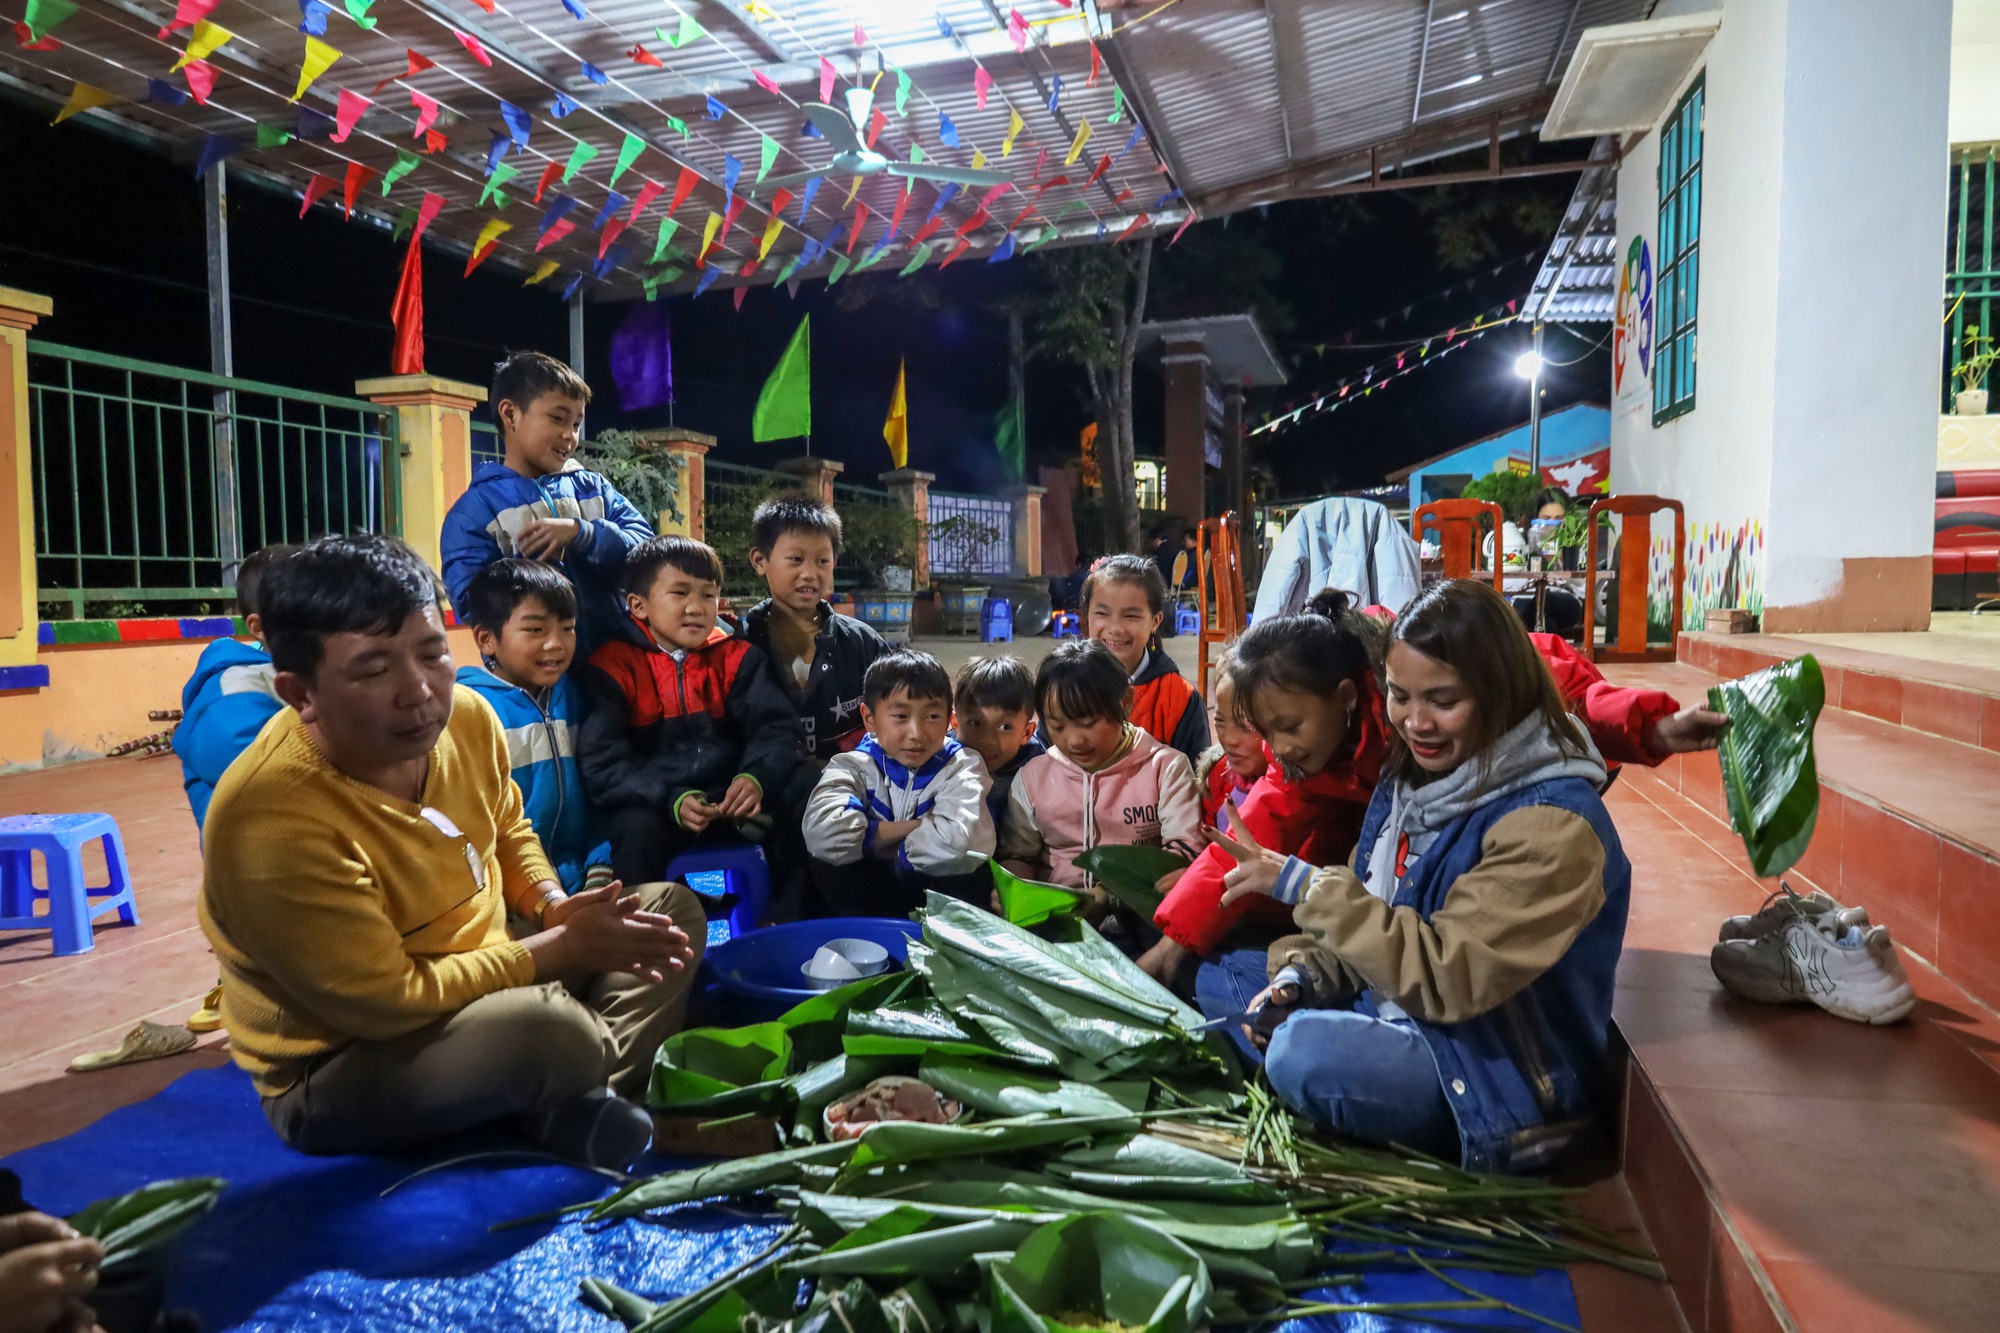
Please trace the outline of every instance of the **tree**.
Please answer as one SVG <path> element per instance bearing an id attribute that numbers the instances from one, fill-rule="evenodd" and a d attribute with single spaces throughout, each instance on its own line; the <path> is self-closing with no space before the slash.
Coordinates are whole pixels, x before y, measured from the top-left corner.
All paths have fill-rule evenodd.
<path id="1" fill-rule="evenodd" d="M 1151 237 L 1128 245 L 1088 245 L 1048 252 L 1037 259 L 1044 288 L 1030 353 L 1040 358 L 1074 363 L 1085 372 L 1091 406 L 1098 420 L 1097 450 L 1106 484 L 1102 490 L 1109 547 L 1136 552 L 1139 544 L 1137 503 L 1132 484 L 1135 450 L 1132 408 L 1134 367 L 1153 269 L 1153 242 Z"/>

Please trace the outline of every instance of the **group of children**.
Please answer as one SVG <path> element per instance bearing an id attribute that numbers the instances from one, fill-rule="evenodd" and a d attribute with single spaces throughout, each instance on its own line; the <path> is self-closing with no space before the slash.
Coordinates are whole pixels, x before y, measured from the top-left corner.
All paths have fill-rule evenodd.
<path id="1" fill-rule="evenodd" d="M 501 366 L 492 394 L 506 461 L 482 466 L 444 525 L 444 579 L 483 660 L 457 673 L 501 718 L 525 809 L 566 891 L 663 880 L 680 852 L 717 838 L 764 842 L 785 912 L 904 915 L 931 889 L 986 904 L 992 859 L 1023 876 L 1093 892 L 1079 856 L 1101 844 L 1156 844 L 1187 855 L 1152 922 L 1125 920 L 1142 968 L 1253 1034 L 1310 992 L 1396 1030 L 1342 1048 L 1392 1081 L 1415 1069 L 1478 1068 L 1479 1108 L 1422 1100 L 1420 1131 L 1457 1121 L 1468 1160 L 1519 1166 L 1555 1139 L 1520 1135 L 1577 1111 L 1597 1066 L 1627 872 L 1589 774 L 1713 744 L 1725 720 L 1652 692 L 1615 689 L 1560 639 L 1529 635 L 1495 594 L 1455 583 L 1422 595 L 1398 616 L 1323 591 L 1302 614 L 1258 622 L 1222 656 L 1206 703 L 1158 645 L 1168 592 L 1155 562 L 1130 554 L 1099 561 L 1082 588 L 1083 639 L 1057 645 L 1034 671 L 1014 657 L 976 657 L 953 678 L 927 653 L 891 646 L 829 603 L 842 526 L 832 508 L 805 493 L 773 498 L 756 511 L 749 559 L 770 592 L 731 629 L 719 623 L 723 560 L 700 540 L 658 535 L 607 481 L 575 460 L 588 386 L 560 361 L 524 353 Z M 280 705 L 258 648 L 223 640 L 202 655 L 176 738 L 197 823 L 220 772 Z M 1287 1057 L 1274 1045 L 1272 1080 L 1300 1109 L 1365 1137 L 1381 1137 L 1319 1053 Z M 285 551 L 257 554 L 238 575 L 239 601 L 254 640 L 259 574 Z M 1512 924 L 1487 940 L 1473 900 Z"/>

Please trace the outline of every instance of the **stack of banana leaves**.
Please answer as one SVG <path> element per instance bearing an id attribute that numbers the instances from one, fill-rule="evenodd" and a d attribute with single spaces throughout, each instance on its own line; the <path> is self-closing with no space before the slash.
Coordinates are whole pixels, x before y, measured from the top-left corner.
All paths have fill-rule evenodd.
<path id="1" fill-rule="evenodd" d="M 1216 1324 L 1348 1311 L 1424 1311 L 1517 1310 L 1438 1269 L 1524 1272 L 1591 1259 L 1654 1275 L 1658 1266 L 1575 1217 L 1568 1191 L 1527 1180 L 1482 1176 L 1418 1155 L 1355 1150 L 1312 1136 L 1256 1082 L 1246 1083 L 1227 1043 L 1087 924 L 1059 914 L 1031 930 L 933 893 L 907 970 L 814 997 L 770 1024 L 686 1033 L 664 1046 L 650 1088 L 656 1108 L 678 1115 L 775 1117 L 788 1141 L 774 1151 L 639 1180 L 582 1210 L 593 1220 L 662 1218 L 663 1210 L 714 1198 L 763 1199 L 788 1224 L 768 1251 L 698 1291 L 658 1304 L 594 1278 L 583 1285 L 585 1301 L 644 1333 L 1060 1333 L 1070 1329 L 1182 1333 Z M 889 1074 L 914 1075 L 966 1110 L 954 1123 L 880 1122 L 853 1139 L 830 1139 L 822 1125 L 827 1104 Z M 1310 1302 L 1304 1293 L 1389 1267 L 1430 1269 L 1451 1295 L 1422 1305 Z"/>

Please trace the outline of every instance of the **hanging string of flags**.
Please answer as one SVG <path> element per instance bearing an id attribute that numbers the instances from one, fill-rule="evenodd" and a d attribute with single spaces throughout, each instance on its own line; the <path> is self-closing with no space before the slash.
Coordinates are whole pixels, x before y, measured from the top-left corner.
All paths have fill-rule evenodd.
<path id="1" fill-rule="evenodd" d="M 1474 291 L 1482 283 L 1500 275 L 1513 266 L 1531 261 L 1538 262 L 1543 258 L 1543 250 L 1530 250 L 1523 255 L 1492 266 L 1486 273 L 1434 290 L 1403 305 L 1398 312 L 1389 312 L 1357 324 L 1343 334 L 1315 339 L 1288 339 L 1279 345 L 1300 350 L 1288 359 L 1295 368 L 1304 365 L 1308 354 L 1321 360 L 1330 352 L 1338 353 L 1349 350 L 1369 350 L 1402 346 L 1401 338 L 1382 343 L 1357 343 L 1356 339 L 1364 332 L 1384 331 L 1392 319 L 1409 320 L 1415 311 L 1431 302 Z"/>
<path id="2" fill-rule="evenodd" d="M 1519 320 L 1518 300 L 1511 301 L 1475 316 L 1469 325 L 1454 327 L 1406 346 L 1392 357 L 1384 357 L 1316 395 L 1292 403 L 1263 417 L 1262 423 L 1248 433 L 1253 436 L 1280 433 L 1298 425 L 1304 418 L 1330 412 L 1372 396 L 1376 392 Z"/>

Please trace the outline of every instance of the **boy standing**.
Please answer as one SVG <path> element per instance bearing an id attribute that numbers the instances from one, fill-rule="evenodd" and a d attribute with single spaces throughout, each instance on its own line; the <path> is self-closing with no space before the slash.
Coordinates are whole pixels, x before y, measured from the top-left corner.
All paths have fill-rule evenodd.
<path id="1" fill-rule="evenodd" d="M 579 755 L 584 785 L 608 823 L 614 873 L 627 883 L 660 880 L 673 856 L 696 840 L 759 816 L 769 793 L 801 766 L 798 718 L 766 672 L 760 649 L 716 628 L 723 569 L 714 549 L 689 538 L 663 535 L 639 543 L 626 562 L 624 580 L 631 632 L 593 653 L 584 677 L 591 699 Z"/>
<path id="2" fill-rule="evenodd" d="M 952 682 L 936 659 L 917 650 L 895 649 L 876 659 L 866 671 L 861 709 L 866 735 L 853 750 L 829 758 L 805 810 L 804 835 L 821 893 L 838 914 L 902 915 L 921 905 L 928 887 L 983 905 L 991 895 L 991 882 L 982 865 L 994 849 L 994 826 L 985 804 L 989 783 L 980 755 L 949 737 Z"/>
<path id="3" fill-rule="evenodd" d="M 1045 743 L 1035 735 L 1034 678 L 1024 663 L 1011 655 L 972 658 L 959 671 L 953 691 L 957 741 L 976 752 L 984 762 L 991 784 L 986 804 L 996 829 L 1003 821 L 1014 778 L 1029 761 L 1047 751 Z"/>
<path id="4" fill-rule="evenodd" d="M 572 586 L 557 568 L 527 559 L 507 558 L 490 564 L 472 579 L 459 613 L 471 626 L 484 666 L 460 666 L 455 680 L 482 696 L 498 716 L 506 735 L 513 779 L 520 791 L 524 810 L 565 892 L 573 895 L 585 891 L 588 866 L 609 866 L 609 849 L 598 835 L 597 821 L 584 792 L 574 748 L 584 717 L 582 689 L 567 673 L 576 650 L 577 597 Z M 612 877 L 607 868 L 597 877 L 607 882 Z"/>
<path id="5" fill-rule="evenodd" d="M 581 647 L 586 655 L 617 635 L 625 616 L 620 582 L 628 552 L 653 534 L 650 524 L 602 475 L 585 469 L 575 460 L 591 390 L 565 363 L 537 351 L 512 354 L 497 370 L 490 397 L 505 451 L 504 462 L 479 465 L 469 488 L 448 511 L 440 533 L 443 574 L 455 608 L 465 606 L 473 576 L 497 558 L 520 555 L 559 567 L 577 590 Z"/>

